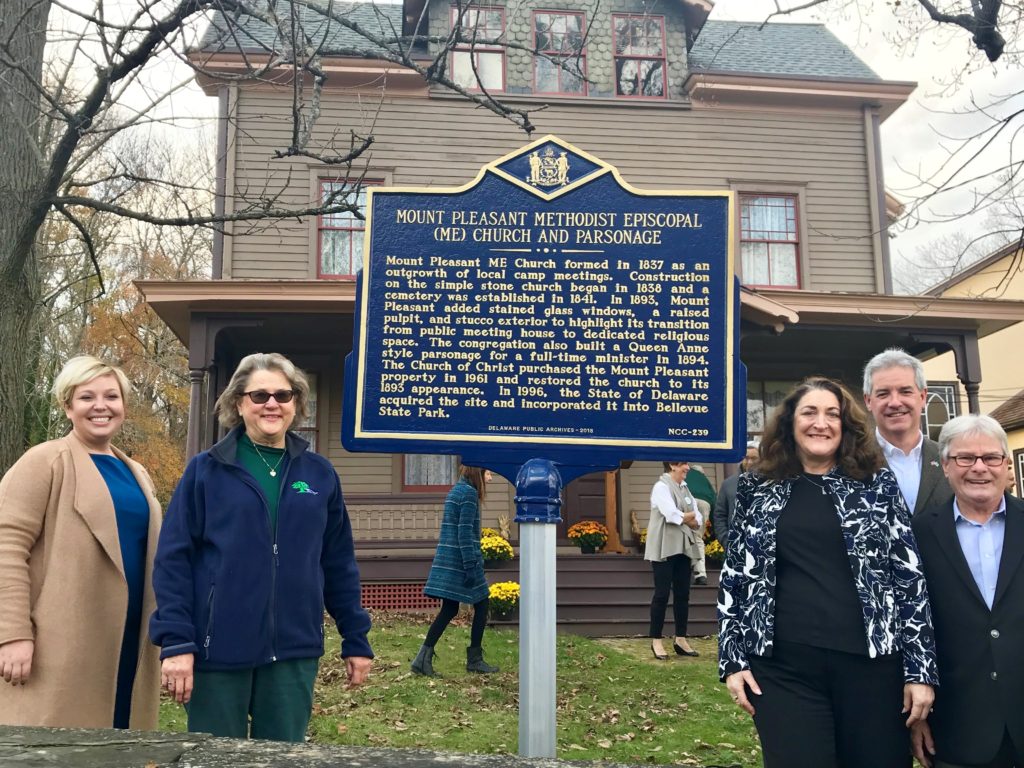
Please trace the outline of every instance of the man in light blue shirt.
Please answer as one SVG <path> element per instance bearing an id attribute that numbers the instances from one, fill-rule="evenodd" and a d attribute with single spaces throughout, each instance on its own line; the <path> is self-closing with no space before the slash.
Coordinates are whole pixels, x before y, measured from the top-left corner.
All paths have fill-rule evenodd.
<path id="1" fill-rule="evenodd" d="M 865 366 L 863 381 L 864 400 L 876 423 L 876 437 L 887 464 L 894 473 L 908 508 L 915 515 L 934 504 L 943 504 L 951 498 L 952 493 L 940 467 L 938 444 L 924 436 L 921 430 L 921 415 L 927 400 L 926 378 L 920 361 L 899 348 L 891 348 L 873 357 Z"/>
<path id="2" fill-rule="evenodd" d="M 1006 493 L 1009 451 L 1005 432 L 992 417 L 972 414 L 954 418 L 943 427 L 939 439 L 942 466 L 955 498 L 915 516 L 912 522 L 928 587 L 938 656 L 939 685 L 932 714 L 911 729 L 915 754 L 925 766 L 934 764 L 938 768 L 1011 768 L 1024 765 L 1024 708 L 1019 701 L 1024 679 L 1024 502 Z"/>

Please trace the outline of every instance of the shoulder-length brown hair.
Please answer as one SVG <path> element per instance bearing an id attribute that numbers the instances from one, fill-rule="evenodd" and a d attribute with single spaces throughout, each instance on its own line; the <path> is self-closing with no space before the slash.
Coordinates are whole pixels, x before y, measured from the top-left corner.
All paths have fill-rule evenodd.
<path id="1" fill-rule="evenodd" d="M 484 501 L 486 494 L 486 482 L 484 474 L 486 469 L 479 467 L 473 467 L 460 464 L 459 472 L 461 478 L 465 478 L 469 484 L 473 486 L 476 491 L 480 502 Z"/>
<path id="2" fill-rule="evenodd" d="M 772 414 L 760 444 L 760 459 L 756 473 L 767 478 L 777 480 L 798 475 L 803 469 L 797 450 L 794 431 L 794 416 L 800 400 L 812 390 L 823 390 L 832 393 L 840 403 L 841 419 L 841 438 L 836 457 L 836 463 L 843 474 L 858 480 L 864 480 L 873 475 L 883 464 L 882 454 L 873 435 L 869 430 L 865 412 L 845 387 L 837 381 L 822 377 L 810 377 L 794 388 Z"/>

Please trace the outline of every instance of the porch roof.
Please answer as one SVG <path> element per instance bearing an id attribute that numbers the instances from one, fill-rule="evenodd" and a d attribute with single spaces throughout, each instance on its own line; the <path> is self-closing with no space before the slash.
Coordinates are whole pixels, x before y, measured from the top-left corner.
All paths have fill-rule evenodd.
<path id="1" fill-rule="evenodd" d="M 779 334 L 788 328 L 804 326 L 886 331 L 903 328 L 933 331 L 974 331 L 980 338 L 1024 320 L 1024 301 L 884 295 L 868 293 L 821 292 L 802 290 L 757 290 L 742 288 L 741 293 L 741 319 Z M 355 280 L 235 280 L 169 281 L 139 280 L 135 283 L 153 309 L 185 344 L 189 344 L 190 318 L 193 313 L 350 314 L 355 311 Z"/>

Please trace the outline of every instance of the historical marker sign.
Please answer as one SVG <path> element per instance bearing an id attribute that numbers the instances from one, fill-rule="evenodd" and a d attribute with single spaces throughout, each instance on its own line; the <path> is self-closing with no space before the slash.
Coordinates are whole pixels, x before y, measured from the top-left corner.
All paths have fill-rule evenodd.
<path id="1" fill-rule="evenodd" d="M 461 188 L 369 188 L 364 260 L 358 294 L 354 351 L 347 361 L 343 443 L 351 450 L 518 456 L 541 456 L 578 464 L 616 463 L 621 458 L 701 457 L 710 460 L 734 460 L 743 438 L 745 380 L 737 352 L 738 298 L 733 275 L 733 195 L 724 191 L 640 190 L 624 182 L 614 168 L 550 135 L 484 167 L 475 180 Z"/>

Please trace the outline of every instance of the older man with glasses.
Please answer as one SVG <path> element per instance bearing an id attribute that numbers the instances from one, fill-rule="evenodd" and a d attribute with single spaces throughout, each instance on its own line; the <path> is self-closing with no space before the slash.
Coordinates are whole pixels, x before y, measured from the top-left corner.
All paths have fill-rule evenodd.
<path id="1" fill-rule="evenodd" d="M 1006 493 L 1008 443 L 1004 430 L 990 416 L 964 415 L 947 422 L 939 436 L 941 465 L 954 493 L 954 499 L 931 507 L 915 517 L 913 523 L 931 600 L 938 655 L 939 686 L 931 717 L 913 727 L 914 752 L 923 765 L 941 768 L 1010 768 L 1024 765 L 1024 710 L 1019 699 L 1024 688 L 1024 516 L 1024 502 Z"/>

